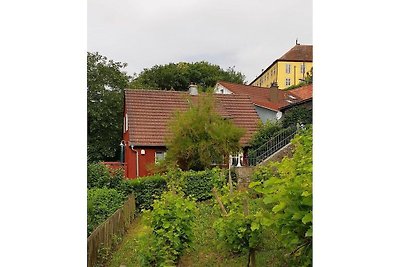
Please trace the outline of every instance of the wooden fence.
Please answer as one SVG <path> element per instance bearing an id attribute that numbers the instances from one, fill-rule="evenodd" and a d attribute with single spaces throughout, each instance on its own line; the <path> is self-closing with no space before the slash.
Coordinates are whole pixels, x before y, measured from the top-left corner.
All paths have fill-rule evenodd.
<path id="1" fill-rule="evenodd" d="M 104 248 L 111 249 L 114 236 L 122 237 L 132 222 L 134 218 L 135 209 L 136 209 L 135 203 L 135 199 L 134 195 L 130 195 L 127 200 L 121 208 L 117 210 L 114 214 L 96 228 L 87 239 L 87 267 L 94 267 L 98 258 L 99 249 Z"/>

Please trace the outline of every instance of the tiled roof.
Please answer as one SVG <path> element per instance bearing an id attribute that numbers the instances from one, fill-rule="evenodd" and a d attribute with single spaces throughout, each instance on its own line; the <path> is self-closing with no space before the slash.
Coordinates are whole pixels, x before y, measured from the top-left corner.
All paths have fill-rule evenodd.
<path id="1" fill-rule="evenodd" d="M 281 57 L 277 60 L 294 61 L 313 61 L 313 46 L 311 45 L 296 45 Z"/>
<path id="2" fill-rule="evenodd" d="M 175 111 L 181 111 L 186 110 L 189 106 L 188 97 L 196 101 L 197 96 L 190 96 L 187 92 L 152 90 L 125 90 L 125 104 L 128 115 L 129 139 L 135 146 L 165 146 L 165 139 L 168 135 L 168 124 Z M 216 110 L 221 116 L 232 119 L 234 124 L 246 130 L 245 134 L 240 141 L 241 145 L 246 145 L 250 140 L 257 129 L 259 118 L 248 95 L 214 95 L 216 100 Z"/>
<path id="3" fill-rule="evenodd" d="M 260 77 L 270 69 L 276 62 L 281 61 L 289 61 L 308 62 L 312 62 L 313 60 L 313 45 L 296 45 L 288 51 L 284 55 L 277 59 L 271 64 L 259 75 L 251 82 L 249 84 L 253 83 Z"/>
<path id="4" fill-rule="evenodd" d="M 309 85 L 290 90 L 283 90 L 275 89 L 277 94 L 276 99 L 273 99 L 272 92 L 273 88 L 269 88 L 238 84 L 221 81 L 217 83 L 229 90 L 234 94 L 244 94 L 249 96 L 251 100 L 255 105 L 263 107 L 272 110 L 277 111 L 284 107 L 312 98 L 312 85 Z"/>
<path id="5" fill-rule="evenodd" d="M 305 100 L 311 99 L 313 96 L 313 86 L 311 83 L 310 85 L 306 85 L 301 87 L 285 91 L 287 92 L 291 92 L 289 93 L 299 97 L 300 99 Z"/>

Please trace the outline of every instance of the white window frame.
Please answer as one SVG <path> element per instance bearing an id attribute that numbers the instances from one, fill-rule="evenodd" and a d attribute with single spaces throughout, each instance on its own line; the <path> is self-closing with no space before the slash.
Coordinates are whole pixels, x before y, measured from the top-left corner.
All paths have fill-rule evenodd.
<path id="1" fill-rule="evenodd" d="M 290 74 L 291 70 L 291 64 L 286 64 L 286 73 L 289 74 Z"/>
<path id="2" fill-rule="evenodd" d="M 290 86 L 291 82 L 290 78 L 286 78 L 285 82 L 286 86 Z"/>
<path id="3" fill-rule="evenodd" d="M 155 151 L 155 162 L 156 164 L 160 162 L 158 161 L 165 159 L 166 152 L 164 151 Z M 157 156 L 158 152 L 159 153 L 161 154 L 162 152 L 163 158 L 159 160 L 156 159 L 158 159 Z"/>
<path id="4" fill-rule="evenodd" d="M 300 71 L 302 74 L 306 72 L 305 71 L 306 68 L 304 63 L 300 65 L 300 70 L 302 71 Z"/>
<path id="5" fill-rule="evenodd" d="M 128 130 L 128 114 L 125 115 L 124 124 L 124 132 L 127 132 Z"/>

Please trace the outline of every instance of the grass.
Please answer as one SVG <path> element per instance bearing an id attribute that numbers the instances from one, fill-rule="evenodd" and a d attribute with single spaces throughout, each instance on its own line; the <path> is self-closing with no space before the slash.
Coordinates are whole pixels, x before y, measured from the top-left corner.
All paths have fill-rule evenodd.
<path id="1" fill-rule="evenodd" d="M 194 228 L 194 239 L 190 248 L 186 250 L 184 254 L 180 259 L 177 266 L 182 267 L 206 267 L 221 266 L 238 267 L 247 266 L 248 254 L 233 254 L 222 244 L 218 241 L 216 233 L 213 228 L 213 224 L 220 216 L 220 211 L 213 206 L 212 201 L 198 203 L 198 214 L 197 212 Z M 146 231 L 147 227 L 144 225 L 143 218 L 138 216 L 135 221 L 112 256 L 107 266 L 112 267 L 119 267 L 124 264 L 127 267 L 140 267 L 139 256 L 137 251 L 139 234 Z M 256 254 L 256 258 L 257 266 L 267 266 L 278 267 L 287 266 L 284 255 L 286 251 L 280 247 L 279 242 L 274 235 L 272 231 L 266 231 L 264 241 L 262 248 Z"/>

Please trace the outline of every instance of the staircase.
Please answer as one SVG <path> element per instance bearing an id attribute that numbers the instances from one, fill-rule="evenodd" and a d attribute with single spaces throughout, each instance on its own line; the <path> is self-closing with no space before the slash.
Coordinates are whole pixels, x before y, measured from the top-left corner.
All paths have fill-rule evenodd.
<path id="1" fill-rule="evenodd" d="M 254 150 L 249 151 L 249 154 L 247 160 L 249 166 L 254 166 L 258 165 L 278 151 L 288 145 L 298 130 L 297 127 L 290 127 L 280 131 L 264 144 Z"/>

